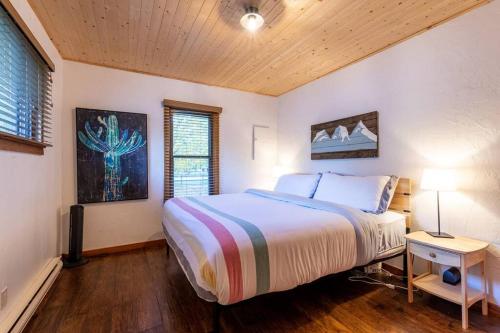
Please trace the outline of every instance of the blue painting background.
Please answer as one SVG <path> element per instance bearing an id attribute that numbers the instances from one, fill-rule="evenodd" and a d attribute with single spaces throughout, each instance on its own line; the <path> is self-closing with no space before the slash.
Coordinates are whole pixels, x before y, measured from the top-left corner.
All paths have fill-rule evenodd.
<path id="1" fill-rule="evenodd" d="M 144 114 L 101 110 L 80 108 L 76 108 L 76 123 L 77 167 L 77 191 L 78 203 L 82 204 L 118 200 L 106 200 L 103 195 L 105 171 L 104 162 L 104 154 L 100 152 L 89 149 L 78 137 L 78 131 L 85 133 L 85 122 L 88 121 L 92 129 L 96 132 L 101 125 L 98 120 L 98 117 L 107 118 L 111 115 L 117 116 L 120 138 L 123 130 L 128 129 L 130 134 L 135 130 L 140 134 L 145 142 L 144 146 L 133 152 L 121 156 L 121 175 L 122 179 L 128 177 L 128 181 L 122 187 L 123 195 L 120 201 L 127 200 L 148 199 L 148 164 L 147 141 L 147 116 Z"/>

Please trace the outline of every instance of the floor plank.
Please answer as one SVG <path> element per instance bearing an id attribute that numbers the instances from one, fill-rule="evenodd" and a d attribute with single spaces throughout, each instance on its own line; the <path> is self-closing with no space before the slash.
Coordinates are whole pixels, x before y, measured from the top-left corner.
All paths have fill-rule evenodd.
<path id="1" fill-rule="evenodd" d="M 132 332 L 145 333 L 180 332 L 209 332 L 212 322 L 212 305 L 198 298 L 184 275 L 173 254 L 168 257 L 164 247 L 137 250 L 120 254 L 92 258 L 87 265 L 69 270 L 65 268 L 25 330 L 26 333 Z M 321 279 L 314 283 L 298 287 L 291 291 L 260 296 L 223 310 L 221 320 L 222 331 L 239 333 L 252 332 L 420 332 L 462 332 L 460 307 L 456 305 L 427 294 L 416 295 L 414 304 L 407 304 L 406 292 L 348 281 L 349 272 Z M 470 309 L 470 332 L 500 332 L 500 316 L 492 311 L 488 317 L 483 317 L 479 307 L 475 306 Z"/>

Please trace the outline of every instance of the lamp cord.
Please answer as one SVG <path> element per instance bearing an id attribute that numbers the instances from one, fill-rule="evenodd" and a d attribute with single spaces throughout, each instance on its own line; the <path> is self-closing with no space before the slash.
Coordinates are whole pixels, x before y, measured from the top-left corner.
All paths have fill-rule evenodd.
<path id="1" fill-rule="evenodd" d="M 353 282 L 361 282 L 366 284 L 375 285 L 381 285 L 393 290 L 397 289 L 408 290 L 408 288 L 404 286 L 397 285 L 392 283 L 387 283 L 377 279 L 371 277 L 366 273 L 358 271 L 355 271 L 355 275 L 348 277 L 348 281 Z M 376 273 L 381 273 L 390 277 L 394 276 L 401 279 L 405 278 L 405 276 L 395 275 L 382 268 Z M 418 288 L 414 288 L 413 291 L 418 293 L 419 289 Z"/>

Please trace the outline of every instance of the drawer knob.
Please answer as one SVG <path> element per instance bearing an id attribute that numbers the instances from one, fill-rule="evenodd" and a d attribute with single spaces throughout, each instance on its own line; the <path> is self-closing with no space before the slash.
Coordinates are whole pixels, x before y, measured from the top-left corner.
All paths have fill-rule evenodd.
<path id="1" fill-rule="evenodd" d="M 432 252 L 430 252 L 429 255 L 431 258 L 436 258 L 436 254 Z"/>

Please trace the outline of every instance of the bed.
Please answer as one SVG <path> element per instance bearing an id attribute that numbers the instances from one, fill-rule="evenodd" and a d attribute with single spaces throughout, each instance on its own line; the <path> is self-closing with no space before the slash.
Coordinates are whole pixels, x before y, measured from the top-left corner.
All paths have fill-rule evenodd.
<path id="1" fill-rule="evenodd" d="M 278 192 L 251 189 L 241 193 L 199 197 L 173 198 L 165 202 L 163 228 L 168 245 L 173 251 L 192 286 L 201 299 L 223 305 L 230 305 L 263 294 L 291 289 L 299 285 L 311 282 L 319 278 L 404 254 L 404 236 L 411 224 L 410 198 L 411 192 L 410 179 L 400 178 L 388 211 L 382 214 L 372 214 L 344 205 Z"/>

